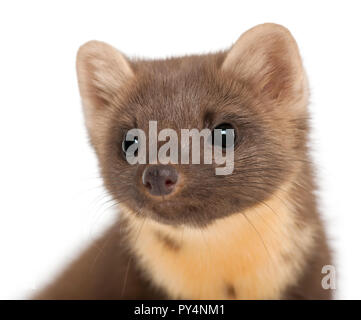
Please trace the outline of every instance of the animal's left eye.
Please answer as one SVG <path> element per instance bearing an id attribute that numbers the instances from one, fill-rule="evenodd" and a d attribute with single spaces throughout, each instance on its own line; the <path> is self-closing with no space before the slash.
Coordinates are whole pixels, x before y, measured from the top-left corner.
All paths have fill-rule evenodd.
<path id="1" fill-rule="evenodd" d="M 227 123 L 221 123 L 214 128 L 212 132 L 212 144 L 215 145 L 221 146 L 223 149 L 228 148 L 234 146 L 236 137 L 235 134 L 235 130 L 233 126 L 231 124 Z"/>

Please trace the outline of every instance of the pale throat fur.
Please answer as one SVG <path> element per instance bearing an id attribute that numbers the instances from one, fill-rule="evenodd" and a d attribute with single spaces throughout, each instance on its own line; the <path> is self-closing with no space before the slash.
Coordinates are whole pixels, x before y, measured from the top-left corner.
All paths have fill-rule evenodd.
<path id="1" fill-rule="evenodd" d="M 150 219 L 139 218 L 127 208 L 121 207 L 123 214 L 129 223 L 130 248 L 136 256 L 141 267 L 155 285 L 166 291 L 170 298 L 179 299 L 279 299 L 286 288 L 296 284 L 306 263 L 305 257 L 314 248 L 317 230 L 317 226 L 312 224 L 301 226 L 297 221 L 295 209 L 297 205 L 288 194 L 291 184 L 287 183 L 268 200 L 244 211 L 215 221 L 206 228 L 193 228 L 186 226 L 176 227 L 162 224 Z"/>

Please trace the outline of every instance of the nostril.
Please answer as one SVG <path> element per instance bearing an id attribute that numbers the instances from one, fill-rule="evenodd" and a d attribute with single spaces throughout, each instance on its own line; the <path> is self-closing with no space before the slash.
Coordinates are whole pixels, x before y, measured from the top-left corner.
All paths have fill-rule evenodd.
<path id="1" fill-rule="evenodd" d="M 152 185 L 148 182 L 146 182 L 145 187 L 149 189 L 150 191 L 152 189 Z"/>
<path id="2" fill-rule="evenodd" d="M 173 181 L 169 179 L 168 178 L 165 182 L 165 185 L 168 187 L 170 187 L 174 185 L 175 184 L 174 181 Z"/>

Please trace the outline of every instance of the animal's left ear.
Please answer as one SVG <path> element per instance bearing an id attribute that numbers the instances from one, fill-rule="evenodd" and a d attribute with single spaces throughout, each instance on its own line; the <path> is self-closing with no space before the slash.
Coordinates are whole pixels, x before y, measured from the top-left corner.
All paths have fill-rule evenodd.
<path id="1" fill-rule="evenodd" d="M 308 97 L 308 89 L 307 80 L 303 68 L 297 45 L 290 32 L 285 28 L 276 24 L 266 23 L 268 24 L 259 25 L 249 30 L 241 36 L 229 51 L 222 65 L 222 69 L 236 74 L 236 76 L 245 81 L 250 83 L 256 94 L 273 103 L 280 104 L 291 104 L 300 109 L 304 109 L 307 103 Z"/>

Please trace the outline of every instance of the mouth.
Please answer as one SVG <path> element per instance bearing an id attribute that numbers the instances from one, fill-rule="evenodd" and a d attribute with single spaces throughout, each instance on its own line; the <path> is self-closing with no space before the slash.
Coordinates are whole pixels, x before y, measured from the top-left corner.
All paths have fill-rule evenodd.
<path id="1" fill-rule="evenodd" d="M 210 207 L 201 203 L 186 201 L 165 201 L 149 207 L 148 207 L 144 213 L 150 218 L 160 223 L 177 227 L 180 226 L 185 226 L 197 229 L 203 229 L 210 225 L 216 220 L 232 213 L 225 208 L 216 206 Z"/>
<path id="2" fill-rule="evenodd" d="M 156 221 L 164 224 L 171 225 L 192 224 L 196 217 L 199 210 L 198 206 L 194 205 L 180 201 L 170 200 L 164 199 L 149 203 L 144 205 L 142 209 L 142 213 L 152 219 Z"/>

